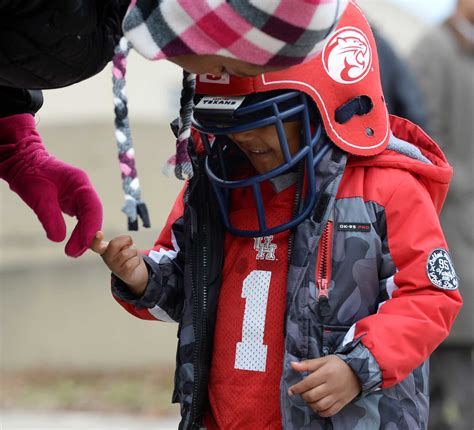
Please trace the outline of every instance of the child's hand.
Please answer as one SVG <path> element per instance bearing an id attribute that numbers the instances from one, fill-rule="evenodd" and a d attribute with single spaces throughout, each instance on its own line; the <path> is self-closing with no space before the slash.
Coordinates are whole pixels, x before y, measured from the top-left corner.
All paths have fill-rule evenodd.
<path id="1" fill-rule="evenodd" d="M 108 242 L 103 241 L 104 235 L 102 231 L 98 231 L 95 236 L 91 245 L 91 249 L 95 252 L 100 255 L 105 263 L 114 274 L 130 287 L 131 292 L 138 296 L 142 295 L 147 285 L 148 279 L 148 271 L 144 262 L 141 254 L 137 249 L 132 247 L 133 241 L 131 237 L 123 235 L 115 238 Z"/>
<path id="2" fill-rule="evenodd" d="M 330 355 L 317 359 L 312 359 L 299 362 L 292 362 L 291 365 L 294 370 L 300 372 L 307 372 L 311 373 L 301 381 L 289 388 L 289 395 L 301 394 L 302 399 L 306 401 L 313 411 L 322 417 L 331 417 L 337 413 L 360 393 L 361 387 L 358 378 L 352 370 L 345 362 L 335 355 Z"/>

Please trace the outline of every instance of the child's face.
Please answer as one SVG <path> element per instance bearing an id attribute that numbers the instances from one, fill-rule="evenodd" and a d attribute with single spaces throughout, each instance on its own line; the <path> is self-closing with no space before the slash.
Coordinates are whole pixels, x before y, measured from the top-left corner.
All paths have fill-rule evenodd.
<path id="1" fill-rule="evenodd" d="M 279 166 L 284 163 L 284 158 L 276 129 L 273 125 L 268 126 L 239 133 L 230 134 L 229 138 L 243 151 L 259 174 L 265 173 Z M 300 144 L 300 139 L 301 121 L 291 121 L 283 124 L 286 133 L 289 151 L 293 155 L 298 151 Z"/>
<path id="2" fill-rule="evenodd" d="M 217 55 L 200 55 L 193 54 L 189 55 L 176 56 L 168 59 L 179 66 L 191 73 L 202 74 L 211 74 L 217 76 L 221 76 L 225 73 L 241 77 L 248 77 L 258 75 L 265 72 L 284 69 L 283 67 L 273 66 L 260 66 L 243 61 Z"/>

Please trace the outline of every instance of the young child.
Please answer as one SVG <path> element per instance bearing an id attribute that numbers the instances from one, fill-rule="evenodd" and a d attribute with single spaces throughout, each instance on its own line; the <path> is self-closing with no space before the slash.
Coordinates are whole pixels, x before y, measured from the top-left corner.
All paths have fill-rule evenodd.
<path id="1" fill-rule="evenodd" d="M 380 86 L 376 48 L 368 24 L 358 8 L 352 2 L 319 57 L 303 65 L 251 77 L 200 75 L 196 87 L 193 140 L 189 147 L 194 173 L 177 199 L 165 227 L 152 250 L 143 255 L 133 247 L 131 238 L 123 235 L 105 243 L 99 231 L 92 246 L 112 271 L 112 292 L 120 304 L 132 314 L 142 319 L 179 322 L 179 341 L 173 401 L 181 403 L 182 429 L 424 429 L 428 419 L 428 356 L 447 335 L 461 304 L 456 277 L 438 219 L 452 172 L 438 146 L 421 130 L 402 118 L 388 117 Z"/>

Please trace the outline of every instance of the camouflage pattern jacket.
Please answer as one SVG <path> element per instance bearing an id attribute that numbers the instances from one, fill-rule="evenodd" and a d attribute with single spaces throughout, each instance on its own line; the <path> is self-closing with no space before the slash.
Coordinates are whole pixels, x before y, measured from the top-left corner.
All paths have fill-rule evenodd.
<path id="1" fill-rule="evenodd" d="M 392 138 L 389 147 L 380 155 L 369 157 L 347 156 L 335 147 L 318 166 L 319 199 L 312 216 L 299 225 L 295 234 L 287 284 L 287 302 L 284 361 L 282 369 L 280 398 L 283 429 L 407 429 L 426 429 L 428 416 L 428 357 L 447 335 L 462 302 L 457 288 L 458 284 L 438 218 L 448 187 L 452 171 L 440 149 L 421 130 L 404 120 L 391 117 Z M 182 420 L 179 429 L 200 429 L 206 404 L 207 384 L 223 256 L 223 230 L 216 210 L 212 211 L 213 195 L 202 168 L 202 158 L 194 158 L 196 174 L 178 197 L 166 225 L 154 247 L 145 258 L 149 271 L 149 283 L 142 297 L 133 297 L 119 279 L 112 277 L 112 290 L 115 297 L 126 310 L 142 319 L 179 322 L 179 341 L 173 401 L 181 403 Z M 348 364 L 359 378 L 362 388 L 361 394 L 330 419 L 318 417 L 298 396 L 289 397 L 286 390 L 302 377 L 290 369 L 290 362 L 335 353 Z M 327 267 L 317 275 L 315 269 L 323 253 L 327 253 Z M 322 292 L 322 280 L 329 288 Z"/>

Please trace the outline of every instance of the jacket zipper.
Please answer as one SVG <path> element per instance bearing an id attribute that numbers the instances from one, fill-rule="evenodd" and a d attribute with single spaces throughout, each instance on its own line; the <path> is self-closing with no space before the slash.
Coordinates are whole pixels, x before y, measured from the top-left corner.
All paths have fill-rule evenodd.
<path id="1" fill-rule="evenodd" d="M 329 302 L 329 290 L 331 278 L 331 265 L 332 245 L 333 223 L 330 219 L 326 225 L 320 239 L 318 250 L 316 269 L 316 284 L 318 291 L 317 304 L 319 313 L 323 320 L 330 316 L 331 310 Z"/>
<path id="2" fill-rule="evenodd" d="M 207 304 L 208 262 L 208 243 L 207 239 L 208 227 L 204 220 L 204 216 L 199 216 L 197 222 L 198 233 L 195 248 L 195 258 L 192 259 L 193 275 L 192 279 L 193 287 L 193 295 L 198 300 L 193 300 L 194 304 L 193 309 L 193 325 L 195 329 L 195 345 L 193 355 L 194 381 L 193 386 L 193 393 L 191 409 L 191 416 L 192 428 L 201 428 L 202 413 L 203 405 L 203 398 L 207 389 L 207 382 L 203 380 L 203 371 L 202 367 L 207 360 L 202 355 L 207 352 Z M 200 180 L 203 180 L 203 166 L 201 161 L 199 170 Z M 206 201 L 205 196 L 200 195 L 198 205 Z M 197 212 L 202 213 L 202 208 L 198 208 Z"/>
<path id="3" fill-rule="evenodd" d="M 331 265 L 332 247 L 333 225 L 332 220 L 329 220 L 324 229 L 319 242 L 316 269 L 316 284 L 318 292 L 317 303 L 318 312 L 323 322 L 330 316 L 331 312 L 329 301 L 329 290 L 331 278 Z M 328 430 L 332 430 L 333 427 L 331 418 L 325 418 L 325 428 Z M 324 356 L 328 354 L 328 351 L 323 351 Z"/>

